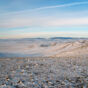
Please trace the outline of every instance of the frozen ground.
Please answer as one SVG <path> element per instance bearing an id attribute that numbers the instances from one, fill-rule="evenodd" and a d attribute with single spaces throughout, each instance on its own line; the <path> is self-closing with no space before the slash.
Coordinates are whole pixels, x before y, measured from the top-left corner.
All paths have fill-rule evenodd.
<path id="1" fill-rule="evenodd" d="M 0 88 L 88 88 L 88 57 L 84 57 L 80 56 L 82 57 L 70 57 L 66 58 L 64 57 L 54 58 L 46 57 L 28 58 L 0 58 Z"/>
<path id="2" fill-rule="evenodd" d="M 51 39 L 37 38 L 31 39 L 27 38 L 29 39 L 14 39 L 0 40 L 0 88 L 88 88 L 88 39 L 67 38 L 49 38 Z M 18 58 L 15 58 L 16 57 Z"/>

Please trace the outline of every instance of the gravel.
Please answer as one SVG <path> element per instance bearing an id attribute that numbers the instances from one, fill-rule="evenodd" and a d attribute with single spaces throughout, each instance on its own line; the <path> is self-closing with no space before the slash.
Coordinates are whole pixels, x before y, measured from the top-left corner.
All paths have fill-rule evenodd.
<path id="1" fill-rule="evenodd" d="M 73 58 L 71 57 L 67 58 L 63 57 L 59 58 L 41 57 L 32 58 L 34 57 L 30 58 L 0 58 L 0 88 L 88 88 L 88 57 L 83 58 L 81 57 L 77 57 Z"/>

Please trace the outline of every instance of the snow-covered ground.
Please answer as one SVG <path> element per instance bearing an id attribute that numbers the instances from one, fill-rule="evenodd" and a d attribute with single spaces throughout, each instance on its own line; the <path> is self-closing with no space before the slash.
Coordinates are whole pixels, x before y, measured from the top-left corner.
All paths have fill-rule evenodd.
<path id="1" fill-rule="evenodd" d="M 40 39 L 42 38 L 36 39 L 36 38 L 34 39 L 24 39 L 4 40 L 0 40 L 0 88 L 88 88 L 88 39 L 57 39 L 59 38 L 53 39 Z"/>
<path id="2" fill-rule="evenodd" d="M 37 58 L 39 57 L 35 58 L 0 58 L 0 88 L 88 88 L 88 57 L 78 57 L 72 58 L 74 57 L 64 58 L 61 57 L 57 58 L 52 58 L 48 57 L 42 58 L 42 57 Z"/>

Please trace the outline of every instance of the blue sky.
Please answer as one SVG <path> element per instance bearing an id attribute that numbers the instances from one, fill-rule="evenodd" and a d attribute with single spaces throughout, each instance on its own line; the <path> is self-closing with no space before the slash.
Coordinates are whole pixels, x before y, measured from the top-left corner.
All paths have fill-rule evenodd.
<path id="1" fill-rule="evenodd" d="M 0 0 L 0 38 L 18 38 L 35 37 L 57 37 L 55 36 L 62 37 L 88 37 L 88 1 L 86 0 Z"/>

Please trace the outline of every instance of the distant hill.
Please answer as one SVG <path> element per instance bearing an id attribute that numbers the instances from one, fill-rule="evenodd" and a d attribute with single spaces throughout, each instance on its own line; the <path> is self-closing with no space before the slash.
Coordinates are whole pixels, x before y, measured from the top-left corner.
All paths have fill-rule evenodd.
<path id="1" fill-rule="evenodd" d="M 69 56 L 75 56 L 88 55 L 88 39 L 86 38 L 79 38 L 63 37 L 54 37 L 50 38 L 32 38 L 16 39 L 0 39 L 0 57 L 26 57 L 26 56 L 30 57 L 34 56 L 32 57 L 41 56 L 50 56 L 54 57 Z"/>
<path id="2" fill-rule="evenodd" d="M 52 37 L 50 38 L 26 38 L 14 39 L 0 39 L 0 41 L 24 41 L 22 40 L 28 41 L 41 40 L 50 40 L 61 39 L 65 39 L 63 40 L 67 39 L 65 40 L 70 39 L 74 39 L 75 40 L 82 39 L 86 40 L 84 39 L 88 39 L 88 38 L 80 38 L 68 37 Z"/>
<path id="3" fill-rule="evenodd" d="M 77 38 L 67 37 L 53 37 L 51 38 L 49 39 L 75 39 Z"/>

